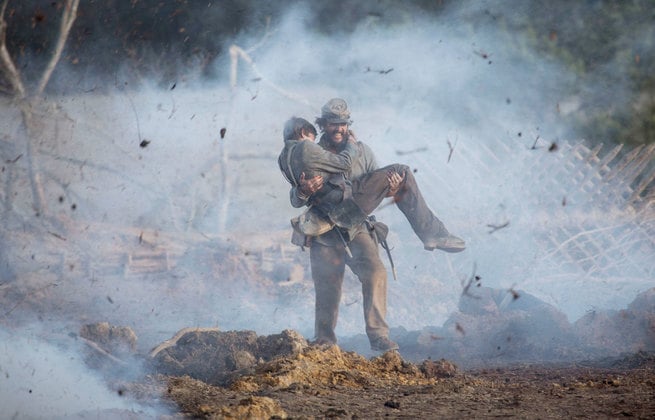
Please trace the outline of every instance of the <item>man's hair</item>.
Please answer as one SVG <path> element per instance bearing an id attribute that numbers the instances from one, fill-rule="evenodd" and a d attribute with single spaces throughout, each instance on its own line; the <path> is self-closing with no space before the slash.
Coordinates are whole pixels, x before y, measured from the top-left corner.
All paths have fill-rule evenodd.
<path id="1" fill-rule="evenodd" d="M 317 131 L 313 124 L 303 118 L 297 117 L 292 117 L 285 123 L 283 131 L 283 136 L 285 141 L 293 139 L 298 140 L 302 139 L 302 132 L 304 131 L 315 136 L 317 135 Z"/>
<path id="2" fill-rule="evenodd" d="M 315 123 L 319 128 L 322 131 L 320 132 L 324 132 L 326 127 L 327 123 L 326 119 L 322 117 L 316 117 L 315 122 Z"/>

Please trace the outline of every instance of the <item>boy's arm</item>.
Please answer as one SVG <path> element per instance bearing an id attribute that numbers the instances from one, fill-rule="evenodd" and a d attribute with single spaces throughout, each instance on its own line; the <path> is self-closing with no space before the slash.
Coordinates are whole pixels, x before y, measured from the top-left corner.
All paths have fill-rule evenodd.
<path id="1" fill-rule="evenodd" d="M 299 184 L 291 188 L 290 195 L 290 199 L 292 206 L 298 208 L 307 205 L 311 195 L 322 188 L 323 184 L 323 177 L 319 175 L 309 179 L 305 179 L 305 174 L 303 171 L 300 176 Z"/>
<path id="2" fill-rule="evenodd" d="M 304 206 L 308 204 L 309 196 L 304 195 L 301 191 L 299 187 L 293 186 L 290 191 L 290 199 L 291 205 L 295 208 L 299 208 Z"/>
<path id="3" fill-rule="evenodd" d="M 303 150 L 302 157 L 303 167 L 310 173 L 315 171 L 326 172 L 332 174 L 343 173 L 347 173 L 351 170 L 352 163 L 358 156 L 358 149 L 354 142 L 348 141 L 343 151 L 336 153 L 323 149 L 323 147 L 315 143 L 303 142 Z"/>

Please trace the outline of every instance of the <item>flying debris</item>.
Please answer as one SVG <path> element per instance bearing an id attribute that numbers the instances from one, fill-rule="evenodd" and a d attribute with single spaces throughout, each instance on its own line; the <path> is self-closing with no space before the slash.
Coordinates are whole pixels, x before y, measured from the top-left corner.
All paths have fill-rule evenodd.
<path id="1" fill-rule="evenodd" d="M 428 149 L 427 147 L 423 146 L 424 147 L 420 147 L 413 149 L 404 151 L 400 150 L 396 150 L 396 154 L 400 156 L 409 154 L 427 151 Z"/>
<path id="2" fill-rule="evenodd" d="M 369 67 L 367 67 L 365 71 L 365 73 L 371 72 L 375 72 L 381 74 L 387 74 L 394 70 L 395 69 L 391 68 L 384 70 L 373 70 Z"/>
<path id="3" fill-rule="evenodd" d="M 466 281 L 462 281 L 463 289 L 462 296 L 467 296 L 473 298 L 478 299 L 481 297 L 471 294 L 469 290 L 472 285 L 479 287 L 481 286 L 481 276 L 475 274 L 476 269 L 476 265 L 474 263 L 473 273 Z"/>
<path id="4" fill-rule="evenodd" d="M 499 225 L 489 224 L 486 226 L 492 229 L 489 232 L 489 234 L 491 234 L 498 230 L 499 230 L 508 226 L 509 226 L 510 222 L 508 221 L 504 223 Z"/>
<path id="5" fill-rule="evenodd" d="M 477 51 L 474 51 L 475 54 L 481 57 L 486 60 L 488 60 L 488 64 L 492 64 L 492 60 L 490 58 L 491 56 L 492 55 L 481 50 Z"/>
<path id="6" fill-rule="evenodd" d="M 447 140 L 447 144 L 449 148 L 449 152 L 447 160 L 447 163 L 449 163 L 452 157 L 453 151 L 454 153 L 455 146 L 457 143 L 457 139 L 455 142 L 455 145 L 452 144 L 451 144 L 450 140 Z"/>
<path id="7" fill-rule="evenodd" d="M 475 54 L 478 55 L 484 59 L 486 59 L 490 58 L 490 54 L 487 53 L 482 50 L 478 50 L 480 51 L 474 51 Z"/>
<path id="8" fill-rule="evenodd" d="M 6 160 L 5 163 L 12 163 L 12 164 L 17 162 L 23 155 L 22 153 L 20 154 L 15 158 L 10 160 Z"/>

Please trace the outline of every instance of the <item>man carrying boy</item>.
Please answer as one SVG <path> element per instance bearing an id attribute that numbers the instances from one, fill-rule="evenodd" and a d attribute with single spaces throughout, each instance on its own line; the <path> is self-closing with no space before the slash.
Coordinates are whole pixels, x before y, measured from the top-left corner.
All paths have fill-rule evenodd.
<path id="1" fill-rule="evenodd" d="M 357 141 L 349 129 L 344 135 L 346 140 L 341 150 L 329 151 L 315 143 L 316 131 L 313 125 L 303 118 L 293 117 L 286 122 L 284 129 L 285 146 L 278 159 L 280 168 L 287 179 L 292 184 L 291 197 L 292 203 L 296 208 L 306 204 L 312 205 L 317 215 L 342 228 L 349 229 L 362 223 L 379 205 L 385 197 L 393 197 L 394 201 L 405 215 L 414 231 L 423 243 L 426 250 L 440 249 L 449 252 L 459 252 L 465 249 L 464 241 L 450 234 L 443 224 L 431 211 L 424 200 L 411 171 L 406 165 L 394 164 L 368 172 L 351 180 L 351 164 L 358 154 Z M 321 187 L 303 201 L 293 199 L 303 194 L 298 192 L 298 187 L 307 180 L 320 176 L 324 180 Z M 333 106 L 341 104 L 334 98 L 329 104 Z"/>
<path id="2" fill-rule="evenodd" d="M 362 222 L 350 228 L 335 226 L 303 243 L 310 247 L 310 261 L 316 296 L 315 311 L 315 339 L 317 344 L 335 344 L 337 340 L 335 333 L 345 266 L 349 267 L 362 283 L 363 305 L 366 330 L 372 350 L 385 351 L 397 349 L 398 345 L 388 338 L 389 329 L 386 320 L 387 273 L 378 253 L 377 238 L 371 232 L 367 224 Z M 326 170 L 325 175 L 317 174 L 307 176 L 302 169 L 304 164 L 298 164 L 293 150 L 299 142 L 313 144 L 316 132 L 311 123 L 304 134 L 294 128 L 297 121 L 285 126 L 285 148 L 279 159 L 280 167 L 292 186 L 291 201 L 294 208 L 314 204 L 314 196 L 325 184 L 344 185 L 343 196 L 349 198 L 345 192 L 346 179 L 356 179 L 379 168 L 371 149 L 363 143 L 355 141 L 348 129 L 350 115 L 345 102 L 341 99 L 332 99 L 322 109 L 322 115 L 317 121 L 324 133 L 319 144 L 321 148 L 342 158 L 342 162 L 335 162 L 330 156 L 324 155 L 318 150 L 311 149 L 318 156 L 322 156 L 334 165 L 341 165 L 347 176 L 342 175 L 343 183 L 337 178 L 331 180 L 332 176 L 339 173 Z M 412 171 L 404 171 L 402 178 L 398 172 L 385 173 L 387 194 L 395 197 L 400 191 L 401 184 Z M 325 195 L 334 193 L 328 190 L 323 197 L 325 203 Z"/>

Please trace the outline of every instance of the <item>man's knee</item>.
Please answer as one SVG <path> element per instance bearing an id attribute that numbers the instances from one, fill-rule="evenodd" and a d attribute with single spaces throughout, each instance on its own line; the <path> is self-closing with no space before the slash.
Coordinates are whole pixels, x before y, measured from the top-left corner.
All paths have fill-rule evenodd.
<path id="1" fill-rule="evenodd" d="M 387 272 L 385 266 L 379 258 L 378 259 L 370 261 L 367 267 L 363 271 L 359 277 L 360 281 L 363 283 L 369 283 L 370 285 L 374 285 L 385 284 L 387 281 Z"/>

